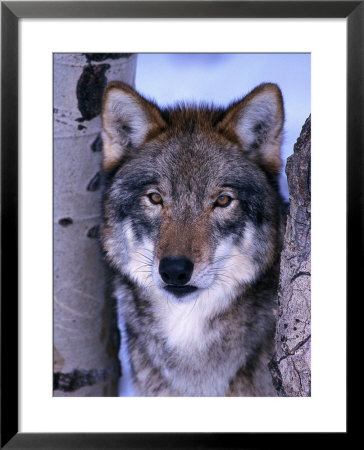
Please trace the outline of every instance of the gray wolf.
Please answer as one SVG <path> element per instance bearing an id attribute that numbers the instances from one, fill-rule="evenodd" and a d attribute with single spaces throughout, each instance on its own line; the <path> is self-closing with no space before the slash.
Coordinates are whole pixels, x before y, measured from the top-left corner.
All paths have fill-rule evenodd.
<path id="1" fill-rule="evenodd" d="M 280 197 L 277 179 L 281 168 L 280 151 L 284 118 L 282 94 L 277 85 L 268 83 L 260 85 L 243 98 L 226 108 L 180 104 L 164 110 L 121 82 L 111 82 L 105 90 L 102 113 L 103 169 L 105 176 L 104 215 L 101 236 L 105 256 L 115 273 L 115 292 L 123 296 L 120 305 L 125 321 L 135 390 L 139 396 L 276 396 L 267 366 L 273 347 L 280 252 L 284 227 L 284 203 Z"/>

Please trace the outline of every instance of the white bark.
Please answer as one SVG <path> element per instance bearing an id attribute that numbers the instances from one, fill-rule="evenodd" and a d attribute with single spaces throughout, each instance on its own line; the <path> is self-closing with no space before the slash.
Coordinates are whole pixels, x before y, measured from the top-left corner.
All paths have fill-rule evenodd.
<path id="1" fill-rule="evenodd" d="M 101 196 L 99 172 L 101 161 L 101 142 L 98 137 L 101 127 L 100 112 L 102 92 L 107 82 L 118 79 L 133 86 L 136 66 L 136 56 L 112 54 L 107 58 L 102 54 L 87 55 L 79 54 L 54 54 L 54 375 L 54 396 L 118 396 L 119 363 L 117 358 L 118 338 L 114 308 L 105 288 L 105 270 L 97 237 L 98 226 L 101 219 Z"/>

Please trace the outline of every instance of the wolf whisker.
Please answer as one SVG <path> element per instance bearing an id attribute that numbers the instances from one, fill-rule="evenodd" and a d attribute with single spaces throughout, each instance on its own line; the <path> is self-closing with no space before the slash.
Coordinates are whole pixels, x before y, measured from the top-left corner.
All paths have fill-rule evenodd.
<path id="1" fill-rule="evenodd" d="M 234 257 L 238 257 L 240 255 L 238 254 L 230 254 L 225 256 L 219 257 L 217 258 L 212 260 L 211 264 L 214 265 L 216 264 Z"/>
<path id="2" fill-rule="evenodd" d="M 145 264 L 140 266 L 135 269 L 136 272 L 142 272 L 139 270 L 145 267 L 149 267 L 149 266 Z M 151 272 L 151 268 L 150 270 L 146 270 L 143 272 L 147 272 L 149 273 Z"/>
<path id="3" fill-rule="evenodd" d="M 153 258 L 152 258 L 149 256 L 137 251 L 135 251 L 135 253 L 141 256 L 147 260 L 151 262 L 153 262 Z"/>
<path id="4" fill-rule="evenodd" d="M 151 267 L 152 267 L 152 265 L 149 261 L 145 261 L 137 259 L 134 259 L 135 261 L 142 264 L 147 265 Z"/>
<path id="5" fill-rule="evenodd" d="M 154 254 L 154 251 L 147 248 L 141 248 L 142 251 L 147 251 L 153 254 Z"/>

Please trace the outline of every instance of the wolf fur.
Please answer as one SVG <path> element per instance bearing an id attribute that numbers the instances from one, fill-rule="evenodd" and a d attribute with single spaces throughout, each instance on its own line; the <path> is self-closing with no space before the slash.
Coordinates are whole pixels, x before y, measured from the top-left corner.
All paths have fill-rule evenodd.
<path id="1" fill-rule="evenodd" d="M 277 85 L 268 83 L 260 85 L 242 99 L 233 103 L 227 109 L 183 104 L 163 110 L 120 82 L 111 82 L 106 89 L 103 102 L 103 167 L 105 175 L 104 218 L 101 235 L 106 258 L 115 272 L 115 292 L 121 299 L 119 307 L 125 321 L 135 390 L 139 396 L 276 396 L 267 367 L 273 345 L 280 252 L 284 227 L 284 208 L 278 187 L 278 177 L 281 167 L 280 153 L 284 116 L 282 95 Z"/>

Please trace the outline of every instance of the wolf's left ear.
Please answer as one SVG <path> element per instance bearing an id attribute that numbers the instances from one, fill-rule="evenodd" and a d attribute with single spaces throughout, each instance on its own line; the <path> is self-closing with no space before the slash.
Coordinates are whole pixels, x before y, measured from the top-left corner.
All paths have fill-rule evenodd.
<path id="1" fill-rule="evenodd" d="M 123 83 L 119 82 L 111 82 L 107 87 L 105 91 L 103 100 L 102 117 L 103 130 L 102 134 L 103 144 L 103 167 L 106 172 L 120 164 L 128 149 L 135 151 L 147 140 L 148 136 L 157 134 L 165 125 L 157 107 L 152 103 L 146 100 L 131 88 Z"/>
<path id="2" fill-rule="evenodd" d="M 259 86 L 241 100 L 229 107 L 223 119 L 219 125 L 219 129 L 228 137 L 238 139 L 244 151 L 254 160 L 268 171 L 274 174 L 278 174 L 281 167 L 280 149 L 282 141 L 282 134 L 284 118 L 283 100 L 281 92 L 279 88 L 276 84 L 267 83 Z"/>

